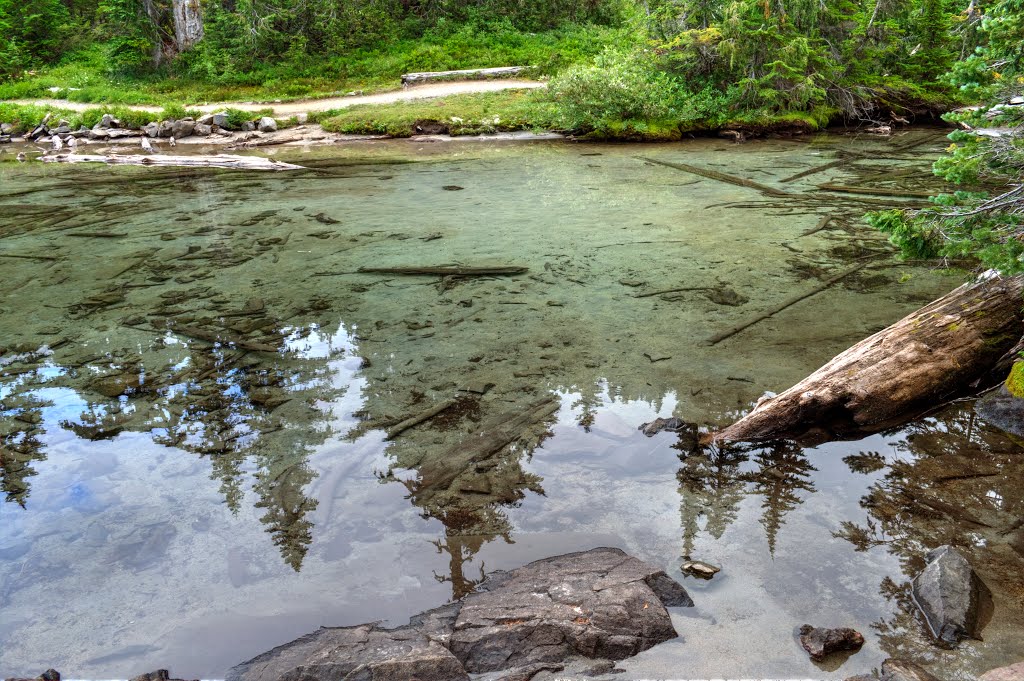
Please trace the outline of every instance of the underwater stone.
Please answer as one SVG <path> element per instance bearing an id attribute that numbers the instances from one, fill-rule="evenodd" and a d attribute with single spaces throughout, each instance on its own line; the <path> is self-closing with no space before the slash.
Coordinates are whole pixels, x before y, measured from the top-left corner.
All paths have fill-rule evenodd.
<path id="1" fill-rule="evenodd" d="M 915 663 L 903 660 L 889 658 L 883 662 L 881 670 L 881 681 L 940 681 L 940 679 L 931 674 Z"/>
<path id="2" fill-rule="evenodd" d="M 819 628 L 806 624 L 800 628 L 800 644 L 810 656 L 812 660 L 820 662 L 833 653 L 845 651 L 857 651 L 862 647 L 865 641 L 863 635 L 851 628 L 837 628 L 833 629 Z"/>
<path id="3" fill-rule="evenodd" d="M 979 677 L 979 681 L 1024 681 L 1024 660 L 1015 664 L 990 670 Z"/>
<path id="4" fill-rule="evenodd" d="M 942 642 L 949 645 L 956 645 L 962 638 L 977 635 L 978 617 L 983 585 L 965 558 L 953 547 L 944 545 L 928 553 L 926 557 L 928 565 L 913 581 L 913 594 L 915 602 L 927 621 L 933 635 Z"/>
<path id="5" fill-rule="evenodd" d="M 671 418 L 658 418 L 651 422 L 642 424 L 638 429 L 642 431 L 647 437 L 651 437 L 664 430 L 675 432 L 680 430 L 687 424 L 679 418 L 673 417 Z"/>

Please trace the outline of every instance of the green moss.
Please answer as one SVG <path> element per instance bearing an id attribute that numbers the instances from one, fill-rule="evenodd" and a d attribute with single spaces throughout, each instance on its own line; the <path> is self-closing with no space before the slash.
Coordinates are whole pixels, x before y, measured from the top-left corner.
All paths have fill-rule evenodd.
<path id="1" fill-rule="evenodd" d="M 953 323 L 947 326 L 947 330 L 951 332 L 955 332 L 961 328 L 961 324 L 959 323 Z"/>
<path id="2" fill-rule="evenodd" d="M 1017 361 L 1013 366 L 1007 379 L 1005 384 L 1009 392 L 1016 397 L 1020 398 L 1024 398 L 1024 361 Z"/>

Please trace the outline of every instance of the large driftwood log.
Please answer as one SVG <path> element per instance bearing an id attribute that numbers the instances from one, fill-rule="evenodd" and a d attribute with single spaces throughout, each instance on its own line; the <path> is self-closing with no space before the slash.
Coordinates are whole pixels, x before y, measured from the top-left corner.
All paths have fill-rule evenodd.
<path id="1" fill-rule="evenodd" d="M 421 72 L 402 74 L 401 79 L 402 84 L 406 85 L 426 82 L 452 80 L 470 80 L 514 78 L 536 67 L 530 66 L 513 66 L 509 67 L 501 67 L 435 72 Z"/>
<path id="2" fill-rule="evenodd" d="M 304 169 L 303 166 L 282 162 L 263 157 L 251 156 L 216 155 L 212 156 L 154 155 L 124 155 L 55 154 L 42 156 L 40 160 L 45 162 L 68 163 L 102 163 L 123 165 L 219 168 L 246 170 L 285 170 Z"/>
<path id="3" fill-rule="evenodd" d="M 1006 278 L 991 276 L 966 284 L 841 353 L 804 380 L 779 395 L 759 402 L 750 413 L 724 430 L 704 437 L 705 441 L 759 441 L 786 439 L 809 445 L 835 439 L 855 439 L 893 427 L 924 414 L 951 400 L 1000 381 L 999 368 L 1009 369 L 1009 353 L 1024 333 L 1022 306 L 1024 276 Z"/>

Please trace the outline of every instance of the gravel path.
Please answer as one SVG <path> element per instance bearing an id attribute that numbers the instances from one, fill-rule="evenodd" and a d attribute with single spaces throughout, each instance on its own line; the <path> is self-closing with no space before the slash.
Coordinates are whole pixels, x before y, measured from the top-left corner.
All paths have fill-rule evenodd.
<path id="1" fill-rule="evenodd" d="M 290 116 L 298 113 L 338 109 L 364 104 L 386 104 L 402 101 L 440 97 L 459 94 L 489 92 L 511 89 L 531 89 L 547 87 L 543 82 L 524 80 L 478 80 L 435 83 L 408 87 L 403 89 L 375 94 L 325 98 L 278 103 L 226 102 L 187 107 L 207 113 L 218 111 L 228 107 L 245 111 L 254 111 L 271 108 L 275 116 Z M 32 104 L 42 106 L 51 106 L 78 111 L 104 106 L 102 103 L 84 103 L 55 99 L 13 100 L 15 104 Z M 141 111 L 160 112 L 163 107 L 145 106 L 128 106 L 127 108 Z"/>

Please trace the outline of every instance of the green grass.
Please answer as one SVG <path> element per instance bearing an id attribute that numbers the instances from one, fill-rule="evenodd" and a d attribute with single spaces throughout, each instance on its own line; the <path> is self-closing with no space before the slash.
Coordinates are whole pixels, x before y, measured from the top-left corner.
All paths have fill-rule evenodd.
<path id="1" fill-rule="evenodd" d="M 406 138 L 415 133 L 414 124 L 420 121 L 436 121 L 447 126 L 452 135 L 462 135 L 524 130 L 549 130 L 559 128 L 559 118 L 556 104 L 545 92 L 516 90 L 487 93 L 455 95 L 438 99 L 415 100 L 384 105 L 363 105 L 316 114 L 314 118 L 328 131 L 352 134 L 380 134 Z"/>
<path id="2" fill-rule="evenodd" d="M 301 64 L 284 62 L 258 67 L 244 73 L 223 72 L 196 57 L 193 63 L 150 75 L 134 77 L 109 73 L 103 47 L 94 46 L 67 55 L 61 64 L 14 81 L 0 83 L 0 100 L 54 98 L 87 103 L 166 106 L 239 101 L 282 101 L 338 95 L 354 91 L 375 92 L 398 88 L 400 74 L 413 71 L 435 71 L 513 65 L 537 65 L 536 76 L 548 76 L 571 64 L 587 61 L 609 45 L 626 44 L 636 39 L 627 29 L 574 25 L 541 33 L 523 33 L 511 29 L 492 31 L 466 26 L 446 32 L 432 31 L 421 38 L 398 40 L 378 48 L 351 50 L 341 54 L 305 58 Z"/>

